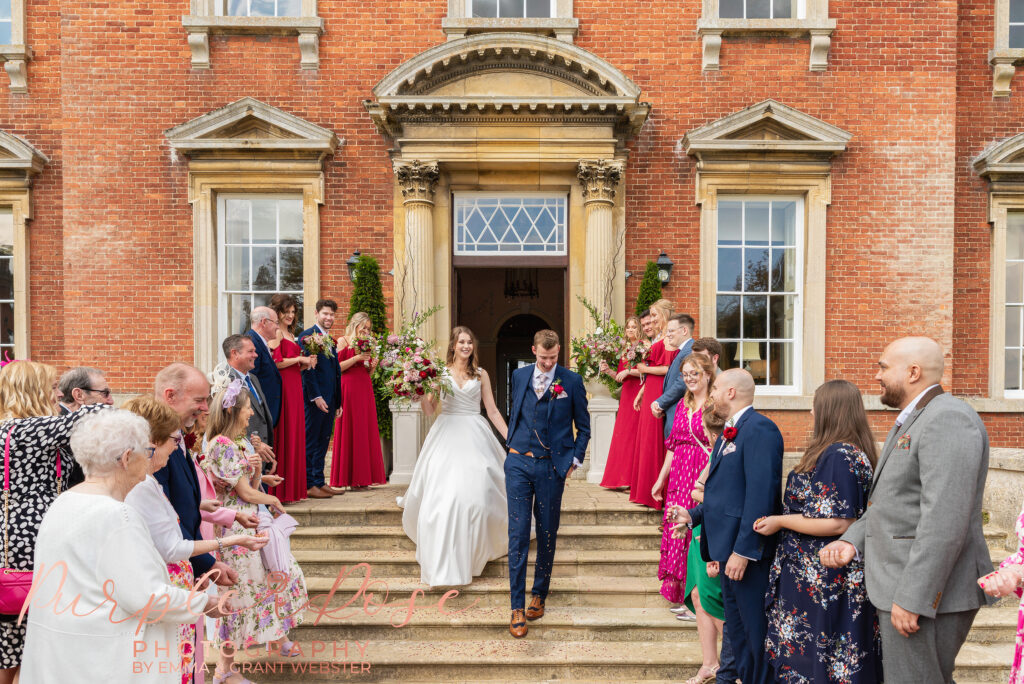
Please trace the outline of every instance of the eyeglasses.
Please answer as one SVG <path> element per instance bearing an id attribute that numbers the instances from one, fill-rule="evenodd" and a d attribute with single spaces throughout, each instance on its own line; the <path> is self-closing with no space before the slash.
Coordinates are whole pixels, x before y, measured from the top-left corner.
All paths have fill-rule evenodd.
<path id="1" fill-rule="evenodd" d="M 150 461 L 154 456 L 156 448 L 154 447 L 148 447 L 142 450 Z"/>
<path id="2" fill-rule="evenodd" d="M 109 388 L 105 389 L 101 389 L 85 388 L 85 391 L 98 394 L 105 398 L 109 398 L 113 392 Z"/>
<path id="3" fill-rule="evenodd" d="M 171 436 L 172 439 L 174 439 L 175 443 L 176 446 L 180 446 L 183 441 L 184 437 L 181 433 L 177 433 Z"/>

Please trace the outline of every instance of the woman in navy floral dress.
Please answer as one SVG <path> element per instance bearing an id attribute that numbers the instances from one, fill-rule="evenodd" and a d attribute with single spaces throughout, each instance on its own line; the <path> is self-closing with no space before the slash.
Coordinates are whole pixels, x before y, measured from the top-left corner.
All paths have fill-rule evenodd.
<path id="1" fill-rule="evenodd" d="M 866 595 L 863 563 L 855 560 L 842 569 L 825 569 L 818 556 L 819 549 L 838 538 L 865 511 L 877 453 L 859 390 L 848 381 L 832 380 L 817 389 L 813 402 L 814 431 L 800 464 L 788 475 L 782 515 L 759 519 L 753 529 L 766 536 L 781 531 L 766 598 L 768 621 L 766 646 L 777 681 L 787 684 L 875 684 L 882 681 L 881 654 L 876 614 Z"/>

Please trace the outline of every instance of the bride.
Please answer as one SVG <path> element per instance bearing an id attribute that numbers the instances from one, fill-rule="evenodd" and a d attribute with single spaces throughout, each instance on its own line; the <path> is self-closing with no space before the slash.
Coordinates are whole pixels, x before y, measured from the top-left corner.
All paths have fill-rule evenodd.
<path id="1" fill-rule="evenodd" d="M 481 399 L 491 422 L 504 439 L 507 435 L 507 427 L 494 402 L 487 373 L 477 365 L 477 340 L 468 328 L 459 326 L 452 329 L 445 362 L 453 378 L 453 394 L 440 398 L 441 411 L 425 439 L 406 495 L 397 502 L 403 509 L 403 530 L 417 544 L 416 557 L 421 569 L 421 582 L 433 586 L 455 586 L 468 584 L 481 572 L 488 561 L 504 556 L 508 551 L 508 519 L 504 472 L 505 452 L 480 413 Z M 436 410 L 434 398 L 424 398 L 421 405 L 428 415 Z"/>

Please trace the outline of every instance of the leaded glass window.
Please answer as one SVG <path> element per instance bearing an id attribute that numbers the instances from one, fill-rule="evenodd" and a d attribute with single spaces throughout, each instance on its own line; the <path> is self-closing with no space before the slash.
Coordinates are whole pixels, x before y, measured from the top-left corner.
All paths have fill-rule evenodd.
<path id="1" fill-rule="evenodd" d="M 461 193 L 455 194 L 454 230 L 455 255 L 566 255 L 567 196 L 563 194 Z"/>

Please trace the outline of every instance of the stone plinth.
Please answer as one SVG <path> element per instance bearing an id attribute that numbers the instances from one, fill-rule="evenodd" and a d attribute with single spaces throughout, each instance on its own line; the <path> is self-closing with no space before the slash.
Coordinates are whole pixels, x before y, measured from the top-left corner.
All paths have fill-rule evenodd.
<path id="1" fill-rule="evenodd" d="M 393 433 L 392 448 L 393 470 L 389 479 L 389 483 L 406 485 L 411 483 L 413 473 L 419 452 L 427 431 L 425 417 L 418 403 L 413 403 L 407 406 L 391 401 L 390 406 L 393 418 Z"/>

